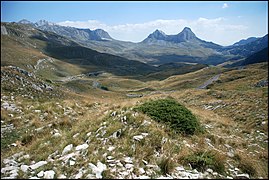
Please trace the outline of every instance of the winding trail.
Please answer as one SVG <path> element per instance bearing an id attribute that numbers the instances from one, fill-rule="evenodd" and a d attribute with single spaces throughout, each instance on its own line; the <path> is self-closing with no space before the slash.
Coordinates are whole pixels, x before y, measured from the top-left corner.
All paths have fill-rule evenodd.
<path id="1" fill-rule="evenodd" d="M 206 89 L 207 86 L 211 84 L 215 81 L 217 81 L 219 77 L 221 74 L 219 74 L 214 76 L 208 80 L 202 85 L 197 87 L 197 89 Z"/>

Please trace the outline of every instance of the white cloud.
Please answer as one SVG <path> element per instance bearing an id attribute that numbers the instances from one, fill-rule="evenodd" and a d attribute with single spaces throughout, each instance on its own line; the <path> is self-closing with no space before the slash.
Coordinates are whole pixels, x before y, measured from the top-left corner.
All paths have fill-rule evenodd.
<path id="1" fill-rule="evenodd" d="M 108 25 L 104 23 L 97 20 L 79 21 L 67 21 L 56 23 L 60 25 L 81 28 L 88 28 L 92 30 L 97 29 L 103 29 L 109 33 L 111 37 L 116 39 L 126 41 L 139 42 L 146 38 L 148 35 L 157 29 L 164 31 L 167 35 L 173 34 L 177 34 L 182 31 L 184 27 L 190 27 L 196 36 L 204 40 L 209 41 L 223 45 L 230 45 L 239 40 L 246 37 L 250 34 L 247 34 L 248 27 L 238 24 L 234 24 L 228 23 L 228 20 L 222 17 L 211 19 L 200 17 L 199 19 L 193 20 L 180 19 L 168 20 L 159 19 L 157 20 L 146 22 L 133 24 L 129 23 L 128 24 Z"/>
<path id="2" fill-rule="evenodd" d="M 224 3 L 222 7 L 224 9 L 229 7 L 227 3 Z"/>

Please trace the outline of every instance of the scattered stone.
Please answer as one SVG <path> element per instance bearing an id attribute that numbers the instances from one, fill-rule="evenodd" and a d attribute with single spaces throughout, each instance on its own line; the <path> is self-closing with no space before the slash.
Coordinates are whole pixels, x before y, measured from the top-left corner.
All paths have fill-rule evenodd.
<path id="1" fill-rule="evenodd" d="M 51 137 L 61 137 L 61 134 L 57 132 L 58 133 L 56 133 Z"/>
<path id="2" fill-rule="evenodd" d="M 184 167 L 180 166 L 175 168 L 177 171 L 184 171 L 185 170 Z"/>
<path id="3" fill-rule="evenodd" d="M 76 173 L 75 179 L 80 179 L 83 175 L 82 169 L 80 169 L 78 173 L 77 175 Z"/>
<path id="4" fill-rule="evenodd" d="M 63 155 L 67 153 L 72 150 L 73 146 L 73 144 L 70 144 L 66 146 L 62 152 L 62 156 Z"/>
<path id="5" fill-rule="evenodd" d="M 69 163 L 70 166 L 73 166 L 76 162 L 72 160 L 70 160 Z"/>
<path id="6" fill-rule="evenodd" d="M 45 171 L 44 174 L 44 179 L 53 179 L 55 174 L 56 173 L 52 170 L 48 170 L 50 171 Z"/>
<path id="7" fill-rule="evenodd" d="M 143 139 L 144 137 L 141 135 L 136 135 L 138 136 L 133 136 L 133 139 L 139 141 Z"/>
<path id="8" fill-rule="evenodd" d="M 115 111 L 113 112 L 112 112 L 111 116 L 116 116 L 117 112 Z"/>
<path id="9" fill-rule="evenodd" d="M 27 171 L 29 167 L 28 165 L 21 165 L 20 169 L 24 172 L 28 172 Z"/>
<path id="10" fill-rule="evenodd" d="M 79 137 L 77 136 L 81 133 L 78 133 L 74 135 L 73 138 Z"/>
<path id="11" fill-rule="evenodd" d="M 142 168 L 139 168 L 138 170 L 140 174 L 144 174 L 145 172 L 146 171 Z"/>
<path id="12" fill-rule="evenodd" d="M 132 168 L 134 165 L 132 164 L 125 164 L 125 167 L 128 169 Z"/>
<path id="13" fill-rule="evenodd" d="M 236 178 L 243 179 L 249 179 L 250 178 L 248 174 L 238 174 L 237 173 Z"/>
<path id="14" fill-rule="evenodd" d="M 132 158 L 130 157 L 126 157 L 122 160 L 127 163 L 132 163 Z"/>
<path id="15" fill-rule="evenodd" d="M 137 177 L 137 179 L 152 179 L 148 176 L 144 175 Z"/>
<path id="16" fill-rule="evenodd" d="M 90 168 L 91 168 L 93 173 L 95 174 L 96 178 L 102 178 L 102 177 L 101 173 L 105 170 L 107 169 L 106 165 L 102 163 L 99 161 L 97 162 L 97 166 L 93 165 L 95 164 L 89 163 Z"/>
<path id="17" fill-rule="evenodd" d="M 37 177 L 41 178 L 42 177 L 44 176 L 44 171 L 40 171 L 37 175 Z"/>
<path id="18" fill-rule="evenodd" d="M 42 166 L 47 164 L 47 161 L 39 161 L 39 162 L 34 164 L 28 167 L 32 170 L 34 170 Z"/>
<path id="19" fill-rule="evenodd" d="M 109 145 L 108 151 L 113 151 L 115 148 L 116 147 L 110 146 Z"/>
<path id="20" fill-rule="evenodd" d="M 211 169 L 207 169 L 206 171 L 212 174 L 213 172 L 213 170 Z"/>
<path id="21" fill-rule="evenodd" d="M 56 178 L 61 179 L 67 179 L 67 177 L 65 175 L 61 174 Z"/>
<path id="22" fill-rule="evenodd" d="M 79 145 L 74 149 L 77 151 L 83 150 L 88 148 L 90 146 L 87 144 L 81 144 L 83 145 Z"/>

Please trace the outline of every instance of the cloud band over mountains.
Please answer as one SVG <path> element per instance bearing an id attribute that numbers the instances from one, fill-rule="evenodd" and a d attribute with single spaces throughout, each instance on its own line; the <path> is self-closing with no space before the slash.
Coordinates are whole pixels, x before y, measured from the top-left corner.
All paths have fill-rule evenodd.
<path id="1" fill-rule="evenodd" d="M 109 33 L 113 38 L 126 41 L 139 42 L 146 38 L 152 32 L 157 29 L 164 31 L 167 34 L 176 34 L 180 32 L 185 26 L 190 27 L 197 36 L 208 41 L 212 41 L 221 45 L 230 45 L 239 40 L 244 38 L 249 35 L 247 34 L 248 26 L 237 24 L 229 24 L 226 19 L 221 17 L 217 18 L 211 19 L 201 17 L 195 20 L 178 19 L 172 20 L 166 20 L 160 19 L 143 23 L 129 24 L 109 25 L 104 23 L 97 20 L 79 21 L 67 21 L 56 23 L 63 26 L 69 26 L 79 28 L 88 28 L 92 30 L 99 29 L 103 29 Z M 224 38 L 228 36 L 230 38 Z"/>

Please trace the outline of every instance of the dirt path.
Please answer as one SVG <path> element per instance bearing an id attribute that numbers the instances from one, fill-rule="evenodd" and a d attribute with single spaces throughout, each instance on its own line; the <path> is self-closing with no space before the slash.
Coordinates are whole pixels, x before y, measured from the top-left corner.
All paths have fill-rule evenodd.
<path id="1" fill-rule="evenodd" d="M 218 79 L 221 74 L 219 74 L 214 76 L 208 80 L 202 85 L 197 87 L 197 89 L 204 89 L 209 85 L 213 83 L 213 82 L 218 80 Z"/>

